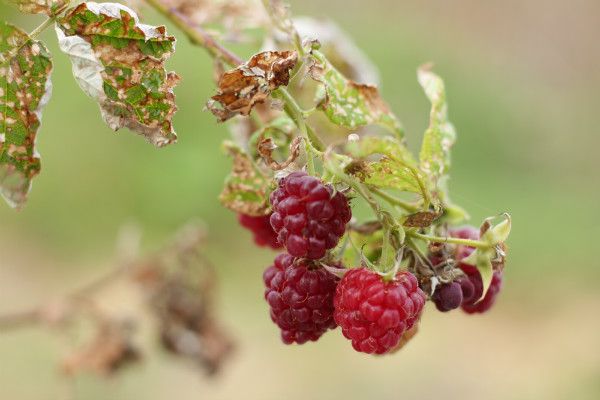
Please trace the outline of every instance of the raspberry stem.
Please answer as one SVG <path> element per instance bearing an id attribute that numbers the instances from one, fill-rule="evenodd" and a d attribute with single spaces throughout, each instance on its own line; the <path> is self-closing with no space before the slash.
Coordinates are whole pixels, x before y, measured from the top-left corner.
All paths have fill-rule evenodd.
<path id="1" fill-rule="evenodd" d="M 464 245 L 477 248 L 487 249 L 494 247 L 489 243 L 478 240 L 465 239 L 452 237 L 446 236 L 448 237 L 433 236 L 422 234 L 415 231 L 407 231 L 406 234 L 410 236 L 431 242 L 450 243 Z"/>
<path id="2" fill-rule="evenodd" d="M 370 186 L 369 189 L 371 192 L 380 197 L 392 205 L 400 207 L 409 212 L 415 212 L 420 209 L 416 206 L 404 201 L 394 196 L 393 196 L 386 192 L 375 187 Z"/>

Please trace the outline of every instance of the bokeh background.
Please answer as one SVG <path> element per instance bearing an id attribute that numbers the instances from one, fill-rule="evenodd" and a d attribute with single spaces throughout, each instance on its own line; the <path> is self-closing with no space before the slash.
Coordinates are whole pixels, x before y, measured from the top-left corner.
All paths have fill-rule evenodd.
<path id="1" fill-rule="evenodd" d="M 514 222 L 504 290 L 492 313 L 470 317 L 457 312 L 445 314 L 426 309 L 419 334 L 399 355 L 377 358 L 355 353 L 337 331 L 324 336 L 318 343 L 297 347 L 283 346 L 263 304 L 261 274 L 274 255 L 253 247 L 249 236 L 216 200 L 230 163 L 218 149 L 228 130 L 201 109 L 214 88 L 209 57 L 172 28 L 181 39 L 169 65 L 184 78 L 177 91 L 180 110 L 175 118 L 180 143 L 158 151 L 129 132 L 112 133 L 100 120 L 97 106 L 82 94 L 70 74 L 70 62 L 58 51 L 51 30 L 43 34 L 55 56 L 54 97 L 46 109 L 37 147 L 43 156 L 43 173 L 36 179 L 27 207 L 18 213 L 0 204 L 0 312 L 17 311 L 54 297 L 112 268 L 116 234 L 123 223 L 134 222 L 143 229 L 145 249 L 156 249 L 180 226 L 192 218 L 202 218 L 211 229 L 207 253 L 217 266 L 221 280 L 218 301 L 220 316 L 238 341 L 237 352 L 216 379 L 207 379 L 198 371 L 157 351 L 147 354 L 143 363 L 110 380 L 87 375 L 65 382 L 55 366 L 73 338 L 35 328 L 0 334 L 0 399 L 39 400 L 68 398 L 117 400 L 150 399 L 307 399 L 360 398 L 395 399 L 452 398 L 469 399 L 600 399 L 600 265 L 596 258 L 599 227 L 600 171 L 598 108 L 600 104 L 600 3 L 595 0 L 515 0 L 493 1 L 459 0 L 376 0 L 368 2 L 350 0 L 292 1 L 293 13 L 330 17 L 349 32 L 380 69 L 383 94 L 407 127 L 410 146 L 416 150 L 427 122 L 428 105 L 416 81 L 416 66 L 431 60 L 446 81 L 451 116 L 460 136 L 454 150 L 451 192 L 454 200 L 470 210 L 475 224 L 488 215 L 509 210 Z M 23 17 L 0 5 L 1 16 L 30 30 L 41 21 L 35 17 Z M 115 297 L 117 310 L 128 313 L 128 297 Z M 148 11 L 147 20 L 159 23 L 159 17 Z M 256 49 L 245 48 L 241 52 L 247 56 Z"/>

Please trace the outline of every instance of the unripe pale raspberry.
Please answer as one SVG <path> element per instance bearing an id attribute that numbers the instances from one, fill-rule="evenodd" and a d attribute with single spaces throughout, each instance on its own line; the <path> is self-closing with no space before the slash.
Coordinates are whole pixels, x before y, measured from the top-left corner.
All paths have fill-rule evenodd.
<path id="1" fill-rule="evenodd" d="M 270 214 L 266 216 L 252 216 L 244 214 L 238 214 L 238 220 L 241 225 L 249 230 L 253 233 L 254 242 L 261 247 L 270 247 L 273 249 L 279 249 L 283 247 L 278 241 L 277 236 L 270 224 Z"/>
<path id="2" fill-rule="evenodd" d="M 270 199 L 273 210 L 270 220 L 272 227 L 278 235 L 279 242 L 285 246 L 289 254 L 295 257 L 303 257 L 311 259 L 319 259 L 325 256 L 326 251 L 336 246 L 341 236 L 345 233 L 346 225 L 351 218 L 351 211 L 347 199 L 344 194 L 335 191 L 331 185 L 324 184 L 319 180 L 302 172 L 294 172 L 280 181 L 279 186 L 271 195 Z"/>
<path id="3" fill-rule="evenodd" d="M 413 326 L 419 319 L 426 300 L 425 294 L 418 286 L 417 280 L 414 275 L 407 271 L 399 271 L 393 281 L 385 282 L 379 274 L 365 268 L 356 268 L 347 272 L 337 286 L 334 302 L 335 310 L 334 316 L 337 323 L 342 329 L 344 336 L 352 341 L 353 348 L 360 352 L 380 354 L 386 353 L 397 346 L 403 334 Z"/>
<path id="4" fill-rule="evenodd" d="M 324 269 L 305 259 L 298 259 L 284 252 L 276 257 L 273 265 L 264 272 L 263 279 L 266 287 L 264 296 L 270 307 L 270 314 L 272 319 L 280 328 L 283 342 L 287 344 L 295 343 L 302 344 L 308 341 L 315 341 L 328 330 L 336 327 L 333 317 L 333 297 L 339 279 Z"/>

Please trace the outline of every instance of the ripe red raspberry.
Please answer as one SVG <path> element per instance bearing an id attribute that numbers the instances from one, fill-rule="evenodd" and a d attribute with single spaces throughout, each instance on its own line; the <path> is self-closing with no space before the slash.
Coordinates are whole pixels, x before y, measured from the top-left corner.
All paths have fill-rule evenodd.
<path id="1" fill-rule="evenodd" d="M 346 197 L 341 192 L 334 192 L 333 186 L 324 184 L 319 180 L 302 172 L 294 172 L 280 181 L 279 186 L 271 195 L 270 199 L 273 210 L 270 220 L 272 227 L 278 235 L 279 242 L 284 244 L 289 254 L 295 257 L 303 257 L 311 259 L 319 259 L 325 256 L 327 250 L 336 246 L 340 238 L 344 234 L 347 224 L 351 218 L 351 211 Z"/>
<path id="2" fill-rule="evenodd" d="M 266 287 L 264 296 L 271 308 L 270 313 L 272 319 L 280 328 L 283 342 L 287 344 L 295 343 L 302 344 L 309 340 L 315 341 L 328 330 L 336 327 L 333 317 L 333 298 L 338 278 L 322 268 L 305 259 L 298 259 L 284 252 L 276 257 L 273 265 L 264 272 L 263 279 Z"/>
<path id="3" fill-rule="evenodd" d="M 443 312 L 447 312 L 460 307 L 463 301 L 463 293 L 461 285 L 459 282 L 451 282 L 442 284 L 436 287 L 435 291 L 431 298 L 434 303 L 439 311 Z"/>
<path id="4" fill-rule="evenodd" d="M 467 276 L 473 287 L 473 295 L 468 300 L 466 297 L 462 304 L 462 310 L 470 314 L 477 313 L 483 313 L 489 310 L 494 304 L 502 286 L 502 271 L 494 271 L 491 284 L 484 298 L 479 301 L 483 292 L 483 286 L 481 276 L 477 269 L 473 266 L 464 263 L 460 263 L 459 266 Z"/>
<path id="5" fill-rule="evenodd" d="M 419 319 L 426 300 L 425 294 L 418 286 L 417 280 L 414 275 L 407 271 L 399 271 L 393 281 L 385 282 L 379 274 L 365 268 L 357 268 L 347 272 L 337 286 L 334 302 L 335 310 L 334 317 L 346 338 L 350 339 L 355 350 L 367 353 L 383 354 L 397 346 L 404 332 L 410 329 Z"/>
<path id="6" fill-rule="evenodd" d="M 264 216 L 252 216 L 244 214 L 238 214 L 238 220 L 241 225 L 249 230 L 253 233 L 254 242 L 261 247 L 266 247 L 268 246 L 274 249 L 279 249 L 283 247 L 277 240 L 277 236 L 270 224 L 270 215 Z"/>

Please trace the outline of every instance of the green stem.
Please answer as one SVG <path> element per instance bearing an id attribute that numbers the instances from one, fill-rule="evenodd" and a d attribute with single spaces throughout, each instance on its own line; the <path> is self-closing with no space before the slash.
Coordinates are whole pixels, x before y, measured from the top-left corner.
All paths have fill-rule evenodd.
<path id="1" fill-rule="evenodd" d="M 410 236 L 431 242 L 450 243 L 464 245 L 472 247 L 484 249 L 488 249 L 492 247 L 489 243 L 477 240 L 465 239 L 452 237 L 448 237 L 432 236 L 419 233 L 415 231 L 407 231 L 406 234 Z"/>
<path id="2" fill-rule="evenodd" d="M 409 212 L 415 212 L 420 209 L 416 206 L 404 201 L 384 191 L 374 187 L 369 187 L 370 191 L 385 200 L 392 205 L 398 206 Z"/>
<path id="3" fill-rule="evenodd" d="M 293 120 L 298 127 L 304 140 L 307 159 L 307 164 L 308 170 L 311 175 L 315 175 L 316 171 L 314 163 L 314 156 L 320 152 L 315 149 L 310 138 L 309 131 L 303 115 L 303 111 L 289 92 L 285 88 L 281 87 L 272 93 L 284 101 L 284 109 Z"/>

